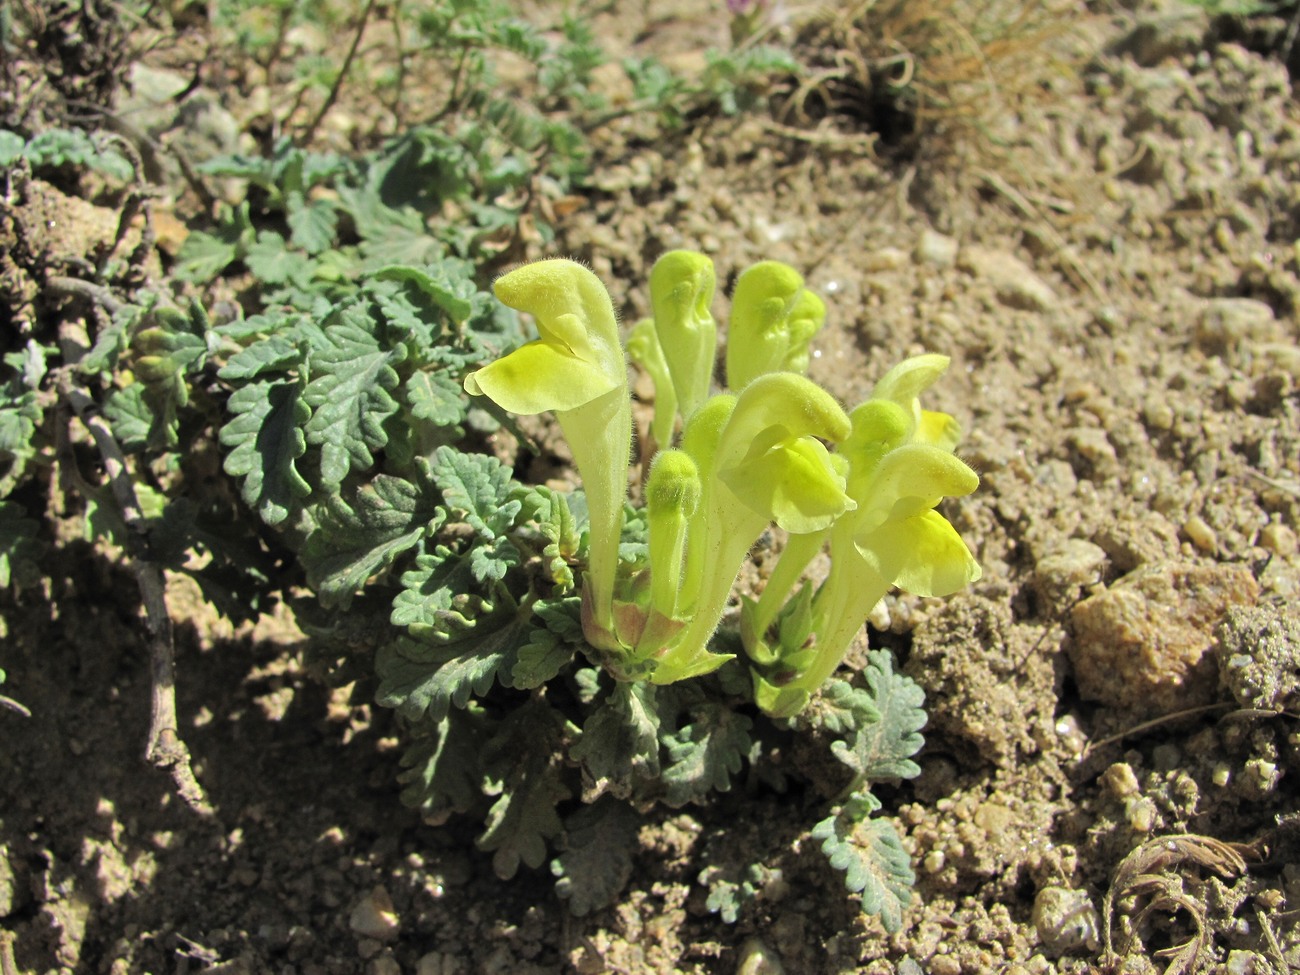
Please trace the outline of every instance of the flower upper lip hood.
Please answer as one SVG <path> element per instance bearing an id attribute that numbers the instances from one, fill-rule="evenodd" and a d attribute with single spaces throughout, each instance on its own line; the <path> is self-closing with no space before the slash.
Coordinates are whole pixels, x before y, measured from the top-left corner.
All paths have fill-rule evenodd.
<path id="1" fill-rule="evenodd" d="M 465 388 L 471 394 L 487 396 L 504 409 L 519 414 L 572 410 L 626 384 L 625 364 L 614 311 L 606 289 L 593 272 L 572 260 L 554 259 L 527 264 L 497 279 L 493 289 L 505 305 L 532 314 L 541 337 L 466 377 Z"/>
<path id="2" fill-rule="evenodd" d="M 591 542 L 583 592 L 591 611 L 584 624 L 590 643 L 603 649 L 617 645 L 613 635 L 613 596 L 619 561 L 618 550 L 627 485 L 628 453 L 632 427 L 625 361 L 612 302 L 602 282 L 588 268 L 568 259 L 552 259 L 521 266 L 498 279 L 493 289 L 503 304 L 533 315 L 541 337 L 466 377 L 464 384 L 468 393 L 485 395 L 506 410 L 524 415 L 553 410 L 569 445 L 586 493 Z"/>
<path id="3" fill-rule="evenodd" d="M 805 289 L 803 277 L 791 267 L 776 261 L 764 261 L 754 265 L 741 274 L 734 292 L 726 355 L 727 384 L 734 389 L 741 389 L 761 375 L 782 371 L 802 371 L 808 365 L 808 343 L 824 323 L 826 308 L 820 298 Z"/>
<path id="4" fill-rule="evenodd" d="M 715 273 L 712 261 L 697 252 L 679 250 L 668 252 L 657 260 L 651 271 L 650 286 L 655 328 L 683 416 L 688 419 L 708 396 L 713 374 L 716 349 L 716 325 L 709 309 L 715 288 Z"/>

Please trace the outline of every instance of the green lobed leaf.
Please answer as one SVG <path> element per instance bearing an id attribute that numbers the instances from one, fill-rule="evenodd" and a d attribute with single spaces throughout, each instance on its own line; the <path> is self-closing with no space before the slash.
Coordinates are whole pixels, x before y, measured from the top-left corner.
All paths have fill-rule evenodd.
<path id="1" fill-rule="evenodd" d="M 395 709 L 405 717 L 413 720 L 425 714 L 433 721 L 442 721 L 452 707 L 465 708 L 473 696 L 482 696 L 498 681 L 507 685 L 519 651 L 531 635 L 531 624 L 514 613 L 498 613 L 473 620 L 465 628 L 453 623 L 449 641 L 434 643 L 403 636 L 381 648 L 376 659 L 376 672 L 380 682 L 376 698 L 381 705 Z"/>
<path id="2" fill-rule="evenodd" d="M 868 818 L 880 805 L 870 793 L 855 793 L 840 809 L 816 825 L 810 834 L 813 839 L 821 841 L 821 848 L 834 868 L 844 872 L 846 890 L 862 894 L 862 911 L 880 918 L 887 931 L 893 933 L 901 927 L 903 909 L 910 903 L 915 874 L 897 833 L 889 822 Z"/>
<path id="3" fill-rule="evenodd" d="M 289 248 L 281 235 L 272 231 L 260 231 L 255 242 L 246 248 L 243 259 L 250 272 L 265 284 L 275 285 L 293 282 L 301 286 L 311 279 L 312 263 L 303 253 Z"/>
<path id="4" fill-rule="evenodd" d="M 449 509 L 463 514 L 465 522 L 479 534 L 492 539 L 511 526 L 522 507 L 521 500 L 512 497 L 511 470 L 494 457 L 481 454 L 466 454 L 446 445 L 435 450 L 430 476 L 442 493 L 444 502 Z"/>
<path id="5" fill-rule="evenodd" d="M 368 483 L 328 497 L 318 525 L 308 537 L 300 556 L 310 582 L 325 605 L 346 608 L 352 597 L 373 574 L 392 564 L 396 558 L 436 531 L 442 523 L 444 513 L 434 505 L 428 488 L 401 478 L 380 474 Z"/>
<path id="6" fill-rule="evenodd" d="M 541 553 L 546 558 L 547 575 L 558 588 L 566 591 L 574 589 L 575 581 L 572 566 L 580 560 L 582 535 L 578 522 L 570 508 L 564 495 L 543 486 L 519 487 L 515 489 L 514 495 L 521 503 L 519 522 L 524 535 L 532 531 L 538 531 L 546 540 Z"/>
<path id="7" fill-rule="evenodd" d="M 738 773 L 751 746 L 751 719 L 721 703 L 705 702 L 691 708 L 692 722 L 664 739 L 670 763 L 663 771 L 662 782 L 666 789 L 665 801 L 672 806 L 681 806 L 690 801 L 704 798 L 712 791 L 726 792 L 730 789 L 732 776 Z"/>
<path id="8" fill-rule="evenodd" d="M 257 341 L 233 355 L 219 371 L 220 378 L 228 381 L 254 379 L 268 373 L 281 373 L 297 368 L 304 360 L 305 352 L 289 335 L 273 334 L 267 338 Z"/>
<path id="9" fill-rule="evenodd" d="M 175 275 L 182 280 L 207 282 L 217 277 L 231 264 L 243 258 L 255 239 L 247 202 L 243 202 L 236 208 L 224 208 L 215 232 L 193 231 L 184 239 L 176 258 Z"/>
<path id="10" fill-rule="evenodd" d="M 570 758 L 581 763 L 599 791 L 608 790 L 616 796 L 625 797 L 631 794 L 636 780 L 658 777 L 661 769 L 659 736 L 660 720 L 656 705 L 657 688 L 652 684 L 641 682 L 617 682 L 584 722 L 581 737 L 570 750 Z"/>
<path id="11" fill-rule="evenodd" d="M 375 465 L 374 451 L 384 448 L 388 440 L 383 422 L 400 409 L 391 392 L 401 380 L 393 367 L 405 358 L 405 347 L 400 344 L 384 349 L 373 331 L 366 307 L 356 303 L 339 310 L 336 321 L 325 328 L 326 347 L 315 350 L 311 360 L 314 377 L 303 394 L 313 413 L 305 428 L 308 442 L 321 448 L 320 474 L 326 488 L 338 486 L 352 469 L 366 470 Z"/>
<path id="12" fill-rule="evenodd" d="M 131 183 L 135 178 L 135 169 L 129 159 L 110 141 L 95 138 L 81 129 L 67 129 L 55 128 L 39 133 L 28 140 L 22 150 L 33 169 L 64 166 L 90 169 L 123 183 Z"/>
<path id="13" fill-rule="evenodd" d="M 480 582 L 498 582 L 502 580 L 509 568 L 520 563 L 520 554 L 512 541 L 508 537 L 498 536 L 472 547 L 468 554 L 468 559 L 474 578 Z"/>
<path id="14" fill-rule="evenodd" d="M 830 679 L 822 687 L 806 714 L 808 722 L 813 726 L 838 734 L 849 734 L 878 722 L 882 718 L 874 697 L 869 689 L 856 687 L 844 680 Z"/>
<path id="15" fill-rule="evenodd" d="M 587 645 L 581 627 L 581 597 L 573 596 L 535 603 L 533 607 L 534 618 L 544 621 L 545 628 L 535 626 L 530 640 L 520 648 L 517 661 L 511 672 L 511 685 L 520 690 L 531 690 L 552 680 L 572 661 L 577 650 Z"/>
<path id="16" fill-rule="evenodd" d="M 427 296 L 455 322 L 467 320 L 474 310 L 473 298 L 477 290 L 471 279 L 453 274 L 445 263 L 435 263 L 419 267 L 404 265 L 388 265 L 377 270 L 373 276 L 378 280 L 398 281 L 413 285 Z"/>
<path id="17" fill-rule="evenodd" d="M 310 255 L 319 254 L 334 245 L 338 227 L 338 216 L 335 204 L 328 199 L 322 198 L 291 206 L 285 218 L 291 232 L 291 241 Z"/>
<path id="18" fill-rule="evenodd" d="M 219 438 L 222 445 L 230 449 L 222 467 L 228 475 L 243 479 L 241 494 L 244 501 L 269 525 L 281 524 L 311 493 L 311 486 L 298 470 L 297 463 L 306 451 L 306 440 L 303 428 L 311 412 L 304 401 L 301 383 L 259 381 L 236 390 L 227 403 L 233 418 L 221 428 Z"/>
<path id="19" fill-rule="evenodd" d="M 742 910 L 757 898 L 762 890 L 781 874 L 761 864 L 749 864 L 741 874 L 737 871 L 724 869 L 715 865 L 707 866 L 699 875 L 697 880 L 709 889 L 706 905 L 710 912 L 718 914 L 725 923 L 732 924 L 736 922 Z"/>
<path id="20" fill-rule="evenodd" d="M 442 822 L 451 814 L 468 812 L 480 800 L 482 772 L 479 757 L 486 720 L 480 709 L 472 707 L 461 710 L 452 710 L 438 722 L 420 721 L 412 728 L 412 740 L 401 760 L 402 770 L 397 779 L 403 787 L 400 800 L 406 805 L 420 810 L 425 821 L 436 824 Z"/>
<path id="21" fill-rule="evenodd" d="M 406 627 L 412 636 L 428 641 L 447 636 L 450 619 L 458 615 L 466 626 L 476 616 L 493 612 L 493 604 L 482 594 L 475 592 L 474 577 L 469 561 L 461 557 L 459 553 L 444 545 L 438 545 L 431 551 L 423 552 L 416 556 L 413 567 L 401 575 L 402 589 L 394 599 L 390 621 L 393 625 Z"/>
<path id="22" fill-rule="evenodd" d="M 912 778 L 920 773 L 919 766 L 911 760 L 925 742 L 919 731 L 927 721 L 923 707 L 924 693 L 910 678 L 894 671 L 892 656 L 887 649 L 869 651 L 868 666 L 864 672 L 872 700 L 880 715 L 879 720 L 857 727 L 850 741 L 833 741 L 830 748 L 836 757 L 855 771 L 860 778 L 871 781 L 889 778 Z"/>
<path id="23" fill-rule="evenodd" d="M 468 402 L 463 389 L 454 377 L 444 372 L 424 369 L 414 372 L 407 380 L 404 387 L 405 397 L 411 413 L 415 418 L 428 421 L 438 426 L 448 427 L 462 423 L 467 416 Z"/>
<path id="24" fill-rule="evenodd" d="M 581 917 L 613 903 L 631 877 L 637 838 L 641 819 L 631 807 L 610 797 L 603 797 L 594 804 L 582 806 L 564 821 L 564 851 L 551 862 L 551 870 L 556 879 L 556 893 L 567 902 L 572 915 Z"/>
<path id="25" fill-rule="evenodd" d="M 557 804 L 569 798 L 570 792 L 555 761 L 562 749 L 564 730 L 563 719 L 551 705 L 532 699 L 504 720 L 498 734 L 483 748 L 484 764 L 499 796 L 487 815 L 485 831 L 476 842 L 480 849 L 493 853 L 494 872 L 503 880 L 513 877 L 521 863 L 533 868 L 540 867 L 547 857 L 547 842 L 561 833 L 563 826 L 556 809 Z"/>

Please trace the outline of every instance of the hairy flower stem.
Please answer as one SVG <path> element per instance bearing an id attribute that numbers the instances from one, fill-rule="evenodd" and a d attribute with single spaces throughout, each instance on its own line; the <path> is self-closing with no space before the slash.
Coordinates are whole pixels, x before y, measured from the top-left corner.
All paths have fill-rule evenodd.
<path id="1" fill-rule="evenodd" d="M 587 635 L 601 649 L 614 649 L 618 644 L 601 645 L 609 640 L 603 634 L 613 634 L 612 606 L 627 487 L 632 422 L 627 387 L 618 387 L 578 409 L 556 412 L 556 417 L 573 454 L 575 466 L 581 478 L 588 505 L 590 547 L 585 583 L 594 615 L 595 629 Z"/>
<path id="2" fill-rule="evenodd" d="M 834 533 L 831 545 L 832 558 L 829 574 L 813 600 L 814 628 L 817 634 L 814 659 L 786 688 L 792 691 L 802 689 L 811 695 L 833 674 L 845 656 L 853 639 L 874 607 L 889 591 L 892 583 L 865 567 L 852 549 L 853 543 L 847 531 L 840 529 Z"/>
<path id="3" fill-rule="evenodd" d="M 750 621 L 753 638 L 762 642 L 767 630 L 796 586 L 802 574 L 825 542 L 826 532 L 815 532 L 803 534 L 790 535 L 773 571 L 754 607 Z"/>

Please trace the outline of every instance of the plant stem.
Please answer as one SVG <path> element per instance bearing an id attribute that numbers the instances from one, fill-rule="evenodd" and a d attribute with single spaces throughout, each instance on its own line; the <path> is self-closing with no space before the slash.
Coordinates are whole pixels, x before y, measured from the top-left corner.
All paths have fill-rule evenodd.
<path id="1" fill-rule="evenodd" d="M 305 144 L 310 142 L 321 122 L 336 101 L 356 55 L 370 15 L 375 5 L 375 0 L 367 0 L 348 51 L 336 77 L 324 102 L 303 133 L 301 141 Z"/>

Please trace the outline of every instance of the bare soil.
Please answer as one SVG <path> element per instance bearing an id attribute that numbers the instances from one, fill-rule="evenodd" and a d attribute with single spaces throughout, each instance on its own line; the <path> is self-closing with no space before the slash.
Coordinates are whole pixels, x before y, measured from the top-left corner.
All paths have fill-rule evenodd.
<path id="1" fill-rule="evenodd" d="M 179 701 L 186 739 L 217 814 L 201 820 L 140 759 L 148 718 L 148 662 L 132 579 L 102 553 L 70 545 L 62 573 L 4 606 L 6 690 L 32 710 L 30 718 L 0 709 L 0 926 L 13 935 L 19 972 L 406 973 L 825 973 L 1286 972 L 1300 967 L 1300 554 L 1300 244 L 1300 111 L 1277 43 L 1186 6 L 1084 11 L 1058 48 L 1061 70 L 981 132 L 948 132 L 943 152 L 897 146 L 843 115 L 800 127 L 771 116 L 701 119 L 667 139 L 635 116 L 600 132 L 591 187 L 547 250 L 588 260 L 631 322 L 647 310 L 646 273 L 658 253 L 679 246 L 708 251 L 727 285 L 750 262 L 773 257 L 799 267 L 832 308 L 811 369 L 814 378 L 851 405 L 900 357 L 937 350 L 954 362 L 927 405 L 955 414 L 967 432 L 962 455 L 982 474 L 981 490 L 944 508 L 982 562 L 985 577 L 968 592 L 942 601 L 891 596 L 867 629 L 925 689 L 930 716 L 920 778 L 885 794 L 918 870 L 916 897 L 896 935 L 863 915 L 803 832 L 816 817 L 816 797 L 753 785 L 704 808 L 647 816 L 634 877 L 617 905 L 581 919 L 569 917 L 545 875 L 498 882 L 468 822 L 426 827 L 397 801 L 397 729 L 361 686 L 332 693 L 305 676 L 302 637 L 286 617 L 235 631 L 178 581 L 168 595 L 181 628 Z M 603 39 L 632 51 L 688 51 L 725 42 L 725 19 L 652 4 L 628 4 L 594 21 Z M 781 875 L 733 926 L 707 911 L 698 873 L 711 864 L 739 869 L 758 858 Z"/>

